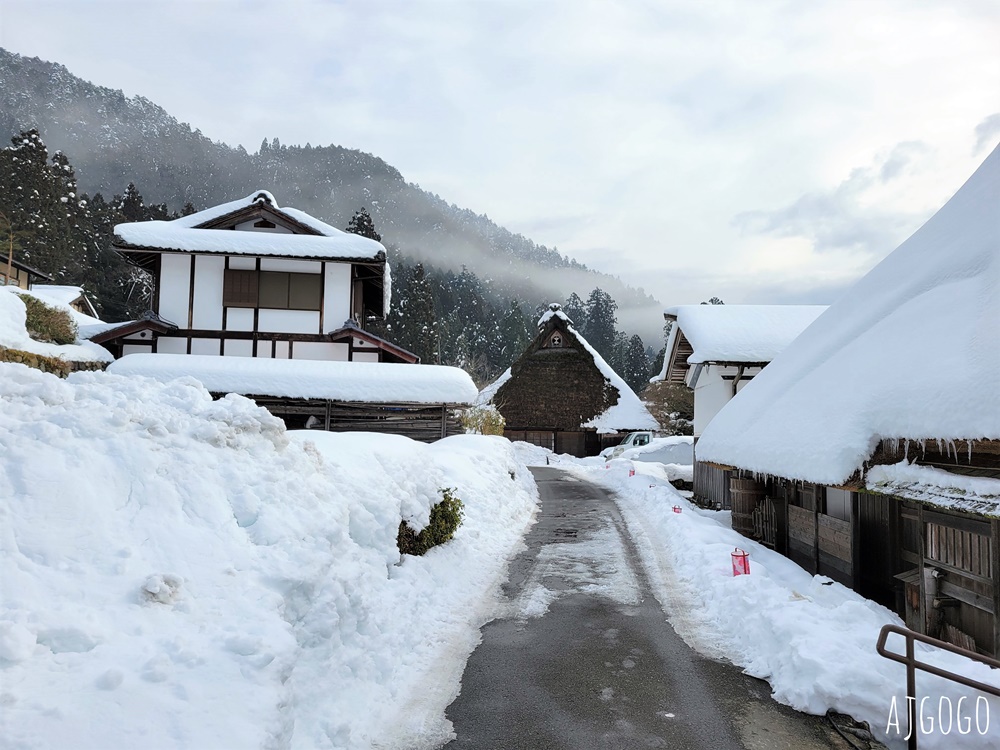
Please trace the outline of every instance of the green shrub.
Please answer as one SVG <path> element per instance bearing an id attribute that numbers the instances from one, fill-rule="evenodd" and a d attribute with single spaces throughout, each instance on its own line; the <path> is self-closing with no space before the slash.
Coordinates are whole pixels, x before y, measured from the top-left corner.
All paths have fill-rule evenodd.
<path id="1" fill-rule="evenodd" d="M 450 540 L 463 520 L 463 503 L 454 493 L 454 488 L 440 489 L 443 499 L 431 507 L 429 524 L 417 534 L 404 520 L 400 522 L 396 545 L 402 554 L 422 555 L 431 548 Z"/>
<path id="2" fill-rule="evenodd" d="M 0 346 L 0 362 L 18 363 L 65 378 L 73 370 L 73 363 L 57 357 L 50 357 L 30 352 Z"/>
<path id="3" fill-rule="evenodd" d="M 30 337 L 38 341 L 63 345 L 75 343 L 78 333 L 76 324 L 68 312 L 50 306 L 30 295 L 18 295 L 25 304 L 27 313 L 26 328 Z"/>
<path id="4" fill-rule="evenodd" d="M 505 426 L 505 420 L 501 413 L 492 405 L 471 407 L 463 412 L 461 418 L 462 425 L 466 432 L 487 435 L 503 435 Z"/>

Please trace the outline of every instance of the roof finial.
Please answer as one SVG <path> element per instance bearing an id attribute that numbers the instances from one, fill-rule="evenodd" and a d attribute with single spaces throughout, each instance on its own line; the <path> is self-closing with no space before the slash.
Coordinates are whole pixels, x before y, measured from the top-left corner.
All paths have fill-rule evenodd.
<path id="1" fill-rule="evenodd" d="M 557 303 L 550 303 L 548 307 L 548 309 L 554 312 L 561 310 L 561 304 Z"/>

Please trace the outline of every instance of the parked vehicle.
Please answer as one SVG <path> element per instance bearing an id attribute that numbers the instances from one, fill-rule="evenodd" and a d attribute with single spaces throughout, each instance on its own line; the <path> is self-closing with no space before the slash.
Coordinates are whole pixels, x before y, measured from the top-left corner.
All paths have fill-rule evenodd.
<path id="1" fill-rule="evenodd" d="M 693 465 L 693 436 L 656 437 L 654 433 L 649 431 L 641 431 L 628 434 L 619 445 L 605 449 L 600 455 L 607 460 L 615 458 L 623 458 L 639 461 Z"/>

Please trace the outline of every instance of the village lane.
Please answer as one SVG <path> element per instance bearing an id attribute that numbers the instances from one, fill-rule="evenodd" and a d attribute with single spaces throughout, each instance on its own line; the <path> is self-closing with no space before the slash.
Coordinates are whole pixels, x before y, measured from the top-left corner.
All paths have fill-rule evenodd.
<path id="1" fill-rule="evenodd" d="M 446 746 L 449 750 L 610 749 L 643 748 L 809 750 L 815 748 L 848 748 L 823 718 L 801 714 L 772 700 L 768 684 L 745 675 L 738 668 L 703 657 L 688 647 L 673 630 L 653 594 L 615 502 L 605 490 L 557 469 L 543 467 L 532 469 L 540 490 L 541 506 L 538 521 L 525 538 L 527 548 L 512 561 L 505 590 L 510 611 L 482 629 L 482 642 L 467 662 L 459 696 L 446 711 L 458 737 Z"/>

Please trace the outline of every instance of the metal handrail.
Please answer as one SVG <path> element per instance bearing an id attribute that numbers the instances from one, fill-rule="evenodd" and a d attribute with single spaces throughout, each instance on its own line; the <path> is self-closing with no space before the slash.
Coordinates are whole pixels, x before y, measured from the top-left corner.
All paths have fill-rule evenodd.
<path id="1" fill-rule="evenodd" d="M 905 665 L 907 669 L 908 750 L 917 750 L 915 673 L 917 669 L 977 690 L 1000 697 L 1000 688 L 947 671 L 916 659 L 914 651 L 914 642 L 918 641 L 979 662 L 993 668 L 1000 669 L 1000 661 L 982 655 L 926 635 L 898 626 L 888 624 L 882 626 L 876 647 L 877 653 L 883 657 Z M 889 634 L 900 634 L 906 641 L 906 656 L 885 649 Z"/>

